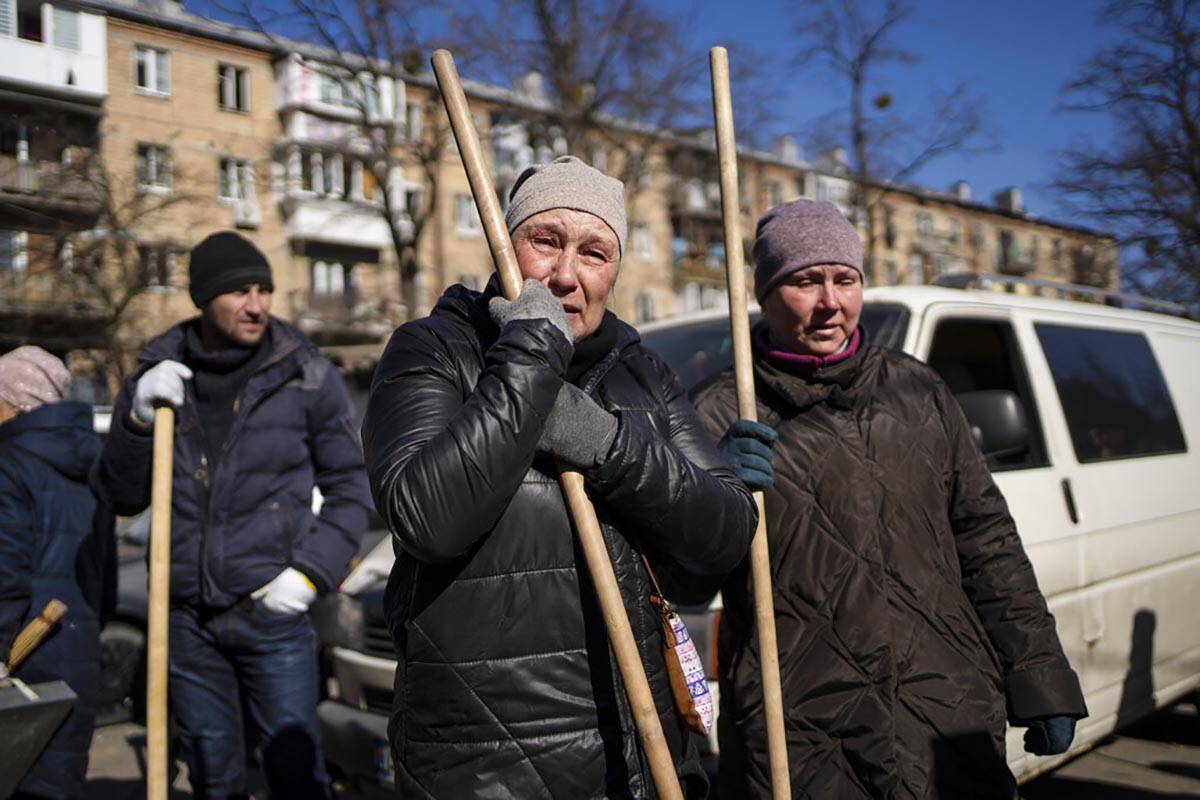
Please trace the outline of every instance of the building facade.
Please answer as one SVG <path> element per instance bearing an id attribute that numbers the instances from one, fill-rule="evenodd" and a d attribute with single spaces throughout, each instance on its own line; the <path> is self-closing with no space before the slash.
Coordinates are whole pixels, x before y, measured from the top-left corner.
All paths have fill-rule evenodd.
<path id="1" fill-rule="evenodd" d="M 195 311 L 186 293 L 186 250 L 212 231 L 235 228 L 254 241 L 272 262 L 276 285 L 273 312 L 296 323 L 348 370 L 368 374 L 387 334 L 407 317 L 427 313 L 439 294 L 455 282 L 481 289 L 493 267 L 467 181 L 429 73 L 393 73 L 328 52 L 191 15 L 175 0 L 0 0 L 0 350 L 31 341 L 73 358 L 77 372 L 108 364 L 98 382 L 110 389 L 142 340 Z M 626 183 L 630 232 L 612 302 L 618 316 L 637 323 L 725 304 L 724 247 L 718 175 L 713 136 L 642 130 L 616 121 L 580 155 Z M 1024 212 L 1016 189 L 981 203 L 959 184 L 945 192 L 902 186 L 874 187 L 875 257 L 868 274 L 874 284 L 923 283 L 966 272 L 997 273 L 1116 288 L 1116 250 L 1111 238 L 1082 228 L 1042 221 Z M 465 87 L 502 202 L 523 168 L 567 152 L 536 75 L 511 88 L 468 83 Z M 800 197 L 832 201 L 849 214 L 852 186 L 837 157 L 805 163 L 792 139 L 784 136 L 770 151 L 742 150 L 739 162 L 742 227 L 748 264 L 756 219 L 772 206 Z"/>

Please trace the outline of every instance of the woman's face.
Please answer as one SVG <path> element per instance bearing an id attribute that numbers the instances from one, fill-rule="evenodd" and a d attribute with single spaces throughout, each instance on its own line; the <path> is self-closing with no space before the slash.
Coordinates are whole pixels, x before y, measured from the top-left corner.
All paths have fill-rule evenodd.
<path id="1" fill-rule="evenodd" d="M 592 214 L 570 209 L 556 208 L 534 215 L 517 227 L 512 237 L 519 267 L 524 278 L 533 278 L 545 285 L 562 304 L 575 342 L 585 339 L 597 330 L 603 318 L 606 303 L 617 276 L 620 263 L 620 248 L 617 236 L 607 224 Z"/>
<path id="2" fill-rule="evenodd" d="M 774 344 L 798 354 L 822 357 L 836 353 L 852 335 L 858 324 L 863 304 L 861 273 L 850 267 L 834 264 L 810 266 L 794 273 L 770 291 L 763 303 L 764 315 Z"/>

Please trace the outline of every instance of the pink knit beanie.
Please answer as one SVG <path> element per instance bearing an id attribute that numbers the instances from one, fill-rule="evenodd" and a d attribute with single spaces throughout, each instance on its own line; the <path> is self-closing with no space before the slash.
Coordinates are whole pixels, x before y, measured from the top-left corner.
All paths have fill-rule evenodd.
<path id="1" fill-rule="evenodd" d="M 60 359 L 39 347 L 28 345 L 14 349 L 0 357 L 0 398 L 24 413 L 35 409 L 42 405 L 60 401 L 71 381 L 71 374 Z"/>

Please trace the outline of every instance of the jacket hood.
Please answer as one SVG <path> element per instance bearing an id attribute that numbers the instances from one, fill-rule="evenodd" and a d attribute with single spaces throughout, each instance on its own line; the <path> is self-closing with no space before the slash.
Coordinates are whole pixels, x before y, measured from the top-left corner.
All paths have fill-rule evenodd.
<path id="1" fill-rule="evenodd" d="M 32 411 L 21 414 L 0 426 L 0 449 L 9 444 L 19 447 L 45 462 L 69 479 L 78 482 L 86 482 L 88 473 L 100 450 L 99 439 L 93 431 L 93 417 L 91 405 L 79 402 L 61 402 L 42 406 Z"/>

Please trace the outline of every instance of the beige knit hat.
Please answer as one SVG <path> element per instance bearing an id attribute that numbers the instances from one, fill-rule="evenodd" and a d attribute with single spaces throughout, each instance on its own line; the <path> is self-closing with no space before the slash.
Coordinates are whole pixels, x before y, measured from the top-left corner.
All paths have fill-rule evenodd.
<path id="1" fill-rule="evenodd" d="M 42 405 L 60 401 L 71 381 L 71 374 L 60 359 L 40 347 L 28 345 L 16 348 L 0 357 L 0 398 L 24 413 L 35 409 Z"/>
<path id="2" fill-rule="evenodd" d="M 592 214 L 606 223 L 616 234 L 622 255 L 625 248 L 627 224 L 623 184 L 572 156 L 562 156 L 549 163 L 531 166 L 522 172 L 511 189 L 509 204 L 505 217 L 510 234 L 524 221 L 541 212 L 557 208 L 572 209 Z"/>

